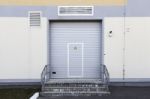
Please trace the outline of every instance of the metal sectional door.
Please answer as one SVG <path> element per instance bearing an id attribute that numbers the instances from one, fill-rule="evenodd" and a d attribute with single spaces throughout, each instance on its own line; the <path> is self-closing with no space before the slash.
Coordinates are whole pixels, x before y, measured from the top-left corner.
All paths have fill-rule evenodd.
<path id="1" fill-rule="evenodd" d="M 101 57 L 102 49 L 101 22 L 95 21 L 52 21 L 51 23 L 50 21 L 49 46 L 49 53 L 50 51 L 49 57 L 50 55 L 49 60 L 51 67 L 50 66 L 51 74 L 51 78 L 96 78 L 100 78 L 100 66 L 102 58 Z"/>

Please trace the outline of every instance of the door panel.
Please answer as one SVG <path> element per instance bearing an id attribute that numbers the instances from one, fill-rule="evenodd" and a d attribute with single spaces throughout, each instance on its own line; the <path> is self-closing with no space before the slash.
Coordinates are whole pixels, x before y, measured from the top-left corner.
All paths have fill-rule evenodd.
<path id="1" fill-rule="evenodd" d="M 81 43 L 69 43 L 68 46 L 68 77 L 82 77 L 83 75 L 83 44 Z"/>

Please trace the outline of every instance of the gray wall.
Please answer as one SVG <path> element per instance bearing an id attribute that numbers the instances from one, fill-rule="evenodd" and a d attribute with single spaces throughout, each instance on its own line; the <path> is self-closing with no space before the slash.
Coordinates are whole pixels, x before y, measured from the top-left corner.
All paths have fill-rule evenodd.
<path id="1" fill-rule="evenodd" d="M 50 19 L 70 19 L 68 18 L 75 19 L 73 18 L 79 19 L 77 18 L 84 19 L 99 19 L 105 17 L 117 17 L 124 16 L 124 13 L 126 13 L 126 16 L 130 17 L 134 16 L 139 17 L 145 17 L 150 16 L 150 10 L 149 12 L 150 6 L 150 0 L 128 0 L 128 2 L 126 6 L 95 6 L 94 16 L 90 17 L 86 16 L 88 17 L 58 17 L 57 12 L 57 6 L 0 6 L 0 16 L 3 17 L 27 17 L 28 15 L 28 11 L 30 11 L 39 10 L 43 12 L 43 16 L 46 17 L 48 17 Z"/>

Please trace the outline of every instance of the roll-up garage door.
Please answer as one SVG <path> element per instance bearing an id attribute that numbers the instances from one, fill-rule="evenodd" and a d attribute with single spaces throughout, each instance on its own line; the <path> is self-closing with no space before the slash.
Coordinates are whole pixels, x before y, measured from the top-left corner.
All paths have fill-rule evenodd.
<path id="1" fill-rule="evenodd" d="M 101 56 L 102 50 L 102 25 L 100 21 L 59 21 L 61 22 L 55 21 L 54 22 L 50 22 L 49 44 L 49 60 L 51 67 L 50 66 L 51 72 L 51 78 L 96 78 L 100 78 L 100 66 L 102 58 Z"/>

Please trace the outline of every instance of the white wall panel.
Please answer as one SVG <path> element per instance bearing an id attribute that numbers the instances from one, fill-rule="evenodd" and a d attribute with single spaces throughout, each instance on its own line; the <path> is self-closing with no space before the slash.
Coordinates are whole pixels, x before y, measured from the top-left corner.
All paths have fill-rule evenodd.
<path id="1" fill-rule="evenodd" d="M 150 18 L 146 17 L 130 17 L 126 18 L 126 25 L 127 29 L 126 34 L 126 55 L 125 59 L 126 65 L 125 63 L 126 71 L 126 78 L 150 78 Z"/>
<path id="2" fill-rule="evenodd" d="M 38 27 L 35 27 L 28 29 L 30 37 L 30 40 L 31 44 L 30 42 L 31 51 L 30 56 L 31 54 L 31 69 L 30 67 L 31 72 L 30 77 L 33 78 L 41 79 L 41 74 L 43 69 L 46 64 L 47 66 L 47 48 L 48 50 L 47 45 L 48 40 L 47 42 L 48 28 L 48 20 L 46 18 L 42 18 L 41 21 L 41 27 L 37 28 Z"/>
<path id="3" fill-rule="evenodd" d="M 8 17 L 1 17 L 0 20 L 0 79 L 29 79 L 33 78 L 36 79 L 40 79 L 40 75 L 43 67 L 46 63 L 47 54 L 46 49 L 47 51 L 46 45 L 47 21 L 45 18 L 42 18 L 42 26 L 39 28 L 35 28 L 33 29 L 29 28 L 28 23 L 28 18 L 24 18 Z"/>
<path id="4" fill-rule="evenodd" d="M 107 67 L 110 74 L 110 78 L 123 78 L 123 46 L 124 42 L 123 44 L 124 38 L 123 40 L 124 36 L 124 18 L 114 17 L 116 18 L 105 18 L 104 21 L 104 55 L 105 53 L 104 58 L 104 63 Z M 110 38 L 109 33 L 111 31 L 112 31 L 112 35 Z"/>

